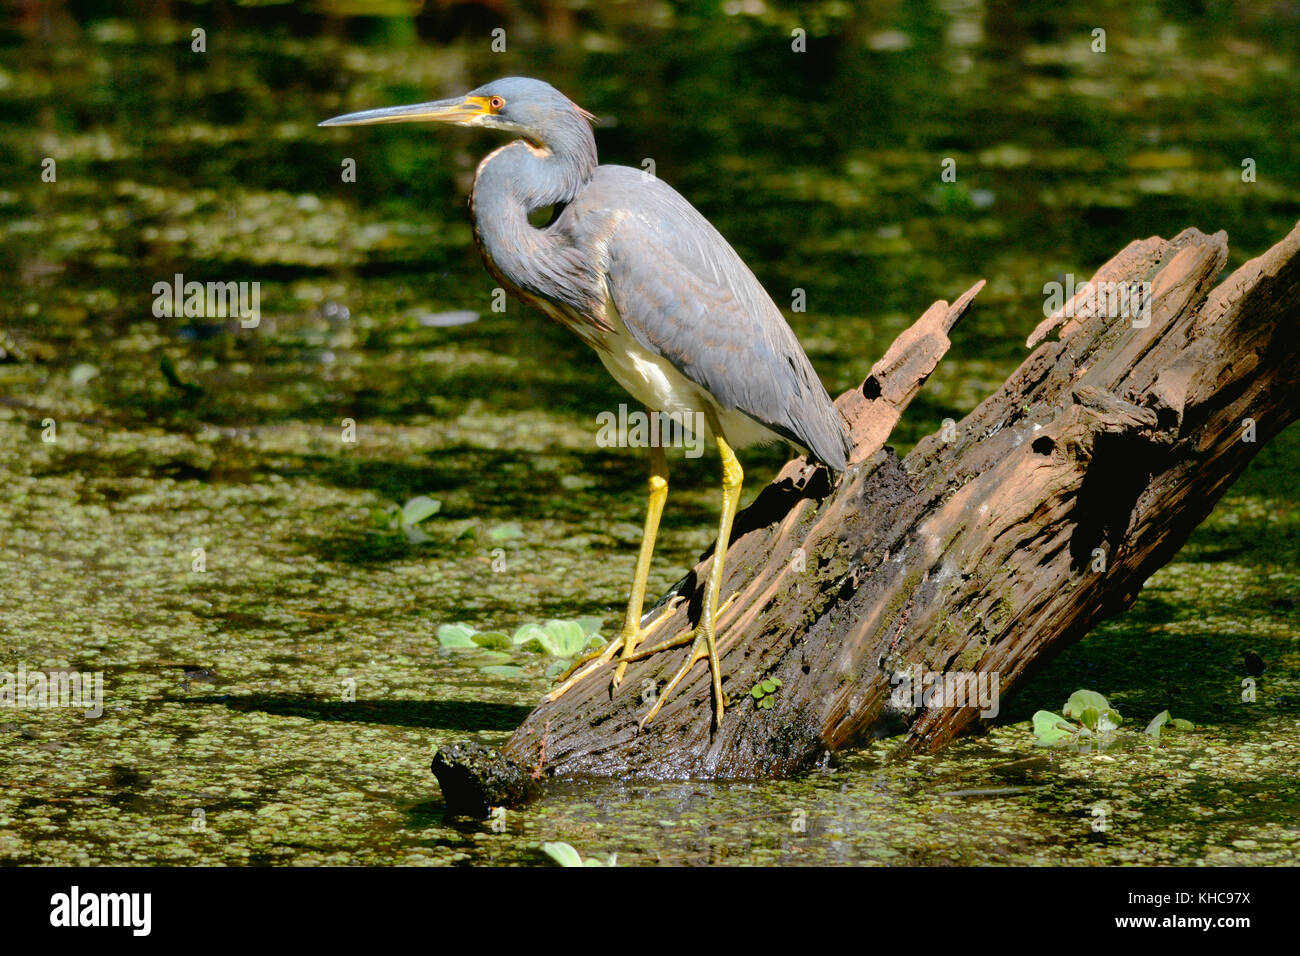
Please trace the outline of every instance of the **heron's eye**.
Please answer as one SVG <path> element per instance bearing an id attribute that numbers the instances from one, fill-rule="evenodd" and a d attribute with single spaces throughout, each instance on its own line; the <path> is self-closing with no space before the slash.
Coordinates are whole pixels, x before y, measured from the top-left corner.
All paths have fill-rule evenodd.
<path id="1" fill-rule="evenodd" d="M 492 96 L 489 101 L 489 105 L 493 112 L 497 112 L 504 107 L 505 103 L 504 99 L 498 96 Z"/>

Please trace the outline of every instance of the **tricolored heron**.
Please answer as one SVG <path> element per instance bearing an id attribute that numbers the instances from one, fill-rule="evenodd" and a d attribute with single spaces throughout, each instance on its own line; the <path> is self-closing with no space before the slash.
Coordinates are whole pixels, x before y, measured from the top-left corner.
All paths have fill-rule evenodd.
<path id="1" fill-rule="evenodd" d="M 690 641 L 691 653 L 640 723 L 644 727 L 698 660 L 709 659 L 716 727 L 725 712 L 715 634 L 725 558 L 744 475 L 733 449 L 784 439 L 838 473 L 845 469 L 849 446 L 843 421 L 782 314 L 732 247 L 696 209 L 666 183 L 635 168 L 598 164 L 592 116 L 544 81 L 514 76 L 494 81 L 453 99 L 352 113 L 324 121 L 322 127 L 430 121 L 501 130 L 521 137 L 489 154 L 477 168 L 471 198 L 476 243 L 489 273 L 513 295 L 576 333 L 593 348 L 611 375 L 640 402 L 686 426 L 701 422 L 721 455 L 723 500 L 714 555 L 696 629 L 643 650 L 639 645 L 658 620 L 643 629 L 642 612 L 648 572 L 668 486 L 667 462 L 660 442 L 652 442 L 649 505 L 627 610 L 619 635 L 595 655 L 579 662 L 569 678 L 547 696 L 553 699 L 619 656 L 611 680 L 617 689 L 630 662 Z M 555 211 L 548 226 L 535 228 L 528 216 L 551 206 Z"/>

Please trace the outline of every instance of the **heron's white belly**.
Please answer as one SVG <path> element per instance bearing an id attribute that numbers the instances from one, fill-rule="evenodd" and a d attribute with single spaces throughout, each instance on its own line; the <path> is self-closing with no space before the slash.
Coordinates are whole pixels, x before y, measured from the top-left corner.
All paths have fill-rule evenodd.
<path id="1" fill-rule="evenodd" d="M 723 408 L 709 393 L 688 379 L 667 360 L 642 346 L 626 328 L 612 302 L 607 302 L 606 317 L 615 330 L 601 336 L 601 346 L 595 349 L 611 376 L 637 400 L 650 409 L 670 416 L 689 432 L 712 436 L 706 410 L 717 416 L 725 439 L 733 448 L 781 440 L 778 435 L 739 410 Z"/>

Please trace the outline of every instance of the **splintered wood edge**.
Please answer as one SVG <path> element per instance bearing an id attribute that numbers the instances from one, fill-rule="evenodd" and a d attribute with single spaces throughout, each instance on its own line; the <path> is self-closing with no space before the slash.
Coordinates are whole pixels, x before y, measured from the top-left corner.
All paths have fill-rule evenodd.
<path id="1" fill-rule="evenodd" d="M 965 314 L 968 310 L 975 297 L 986 286 L 986 280 L 981 279 L 963 294 L 949 307 L 943 330 L 945 334 L 949 333 L 956 324 Z"/>
<path id="2" fill-rule="evenodd" d="M 1100 283 L 1127 281 L 1142 275 L 1173 250 L 1177 250 L 1172 259 L 1161 267 L 1160 273 L 1164 274 L 1172 262 L 1181 260 L 1179 265 L 1194 270 L 1196 260 L 1204 254 L 1227 253 L 1227 232 L 1222 230 L 1212 234 L 1206 234 L 1195 228 L 1187 228 L 1169 240 L 1156 236 L 1141 240 L 1135 240 L 1100 267 L 1091 278 L 1077 288 L 1074 296 L 1036 326 L 1026 340 L 1026 347 L 1032 349 L 1043 342 L 1052 331 L 1061 328 L 1060 338 L 1065 339 L 1075 324 L 1093 317 L 1094 311 L 1089 303 L 1090 295 Z M 1166 281 L 1173 279 L 1180 271 L 1176 269 L 1166 277 Z"/>
<path id="3" fill-rule="evenodd" d="M 1134 264 L 1150 258 L 1164 248 L 1168 241 L 1160 237 L 1150 237 L 1143 240 L 1134 240 L 1104 264 L 1084 283 L 1077 288 L 1074 296 L 1049 316 L 1039 323 L 1026 340 L 1026 347 L 1032 349 L 1042 342 L 1050 332 L 1066 323 L 1071 319 L 1088 312 L 1085 303 L 1090 288 L 1096 283 L 1110 281 L 1131 269 Z"/>
<path id="4" fill-rule="evenodd" d="M 935 301 L 917 321 L 900 333 L 860 386 L 842 393 L 835 403 L 846 419 L 855 442 L 849 464 L 857 464 L 874 454 L 882 447 L 903 413 L 950 347 L 948 334 L 969 308 L 975 297 L 987 284 L 982 278 L 951 304 L 943 300 Z M 875 392 L 874 397 L 867 398 L 868 390 Z"/>
<path id="5" fill-rule="evenodd" d="M 1196 330 L 1200 332 L 1218 323 L 1238 303 L 1257 288 L 1262 280 L 1274 277 L 1293 259 L 1300 255 L 1300 221 L 1288 234 L 1263 253 L 1243 263 L 1211 291 L 1197 318 Z"/>

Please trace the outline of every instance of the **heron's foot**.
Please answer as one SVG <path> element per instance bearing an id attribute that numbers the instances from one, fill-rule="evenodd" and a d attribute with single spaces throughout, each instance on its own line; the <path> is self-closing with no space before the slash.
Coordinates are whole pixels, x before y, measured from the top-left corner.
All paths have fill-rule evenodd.
<path id="1" fill-rule="evenodd" d="M 607 644 L 577 659 L 560 678 L 561 682 L 543 698 L 543 702 L 554 701 L 613 659 L 621 650 L 622 654 L 611 681 L 612 690 L 621 684 L 628 662 L 640 658 L 632 655 L 640 642 L 674 611 L 675 607 L 668 607 L 646 627 L 629 631 L 626 626 L 621 633 Z"/>
<path id="2" fill-rule="evenodd" d="M 691 640 L 691 650 L 686 661 L 658 695 L 653 705 L 639 723 L 639 728 L 643 729 L 657 714 L 681 681 L 685 678 L 696 663 L 703 659 L 708 659 L 713 681 L 714 715 L 713 722 L 715 729 L 720 726 L 724 708 L 724 704 L 720 684 L 721 677 L 711 627 L 707 631 L 702 627 L 673 640 L 673 647 Z M 656 651 L 668 649 L 662 645 L 652 650 Z"/>
<path id="3" fill-rule="evenodd" d="M 694 630 L 685 632 L 647 649 L 628 655 L 627 660 L 632 662 L 691 642 L 691 651 L 686 661 L 657 697 L 656 702 L 638 724 L 643 729 L 657 714 L 670 695 L 698 661 L 707 658 L 710 666 L 714 706 L 713 725 L 716 730 L 720 726 L 725 707 L 721 686 L 721 671 L 716 652 L 716 624 L 736 597 L 733 593 L 707 624 L 702 623 Z"/>
<path id="4" fill-rule="evenodd" d="M 556 700 L 585 678 L 609 661 L 623 647 L 623 637 L 618 637 L 607 644 L 577 659 L 560 677 L 561 683 L 545 695 L 542 700 L 544 703 Z"/>
<path id="5" fill-rule="evenodd" d="M 637 628 L 634 633 L 629 633 L 626 627 L 618 639 L 622 648 L 622 653 L 611 682 L 613 688 L 620 686 L 625 675 L 628 664 L 634 659 L 635 652 L 641 643 L 665 620 L 676 610 L 675 603 L 664 608 L 658 616 L 648 625 L 642 628 Z"/>

